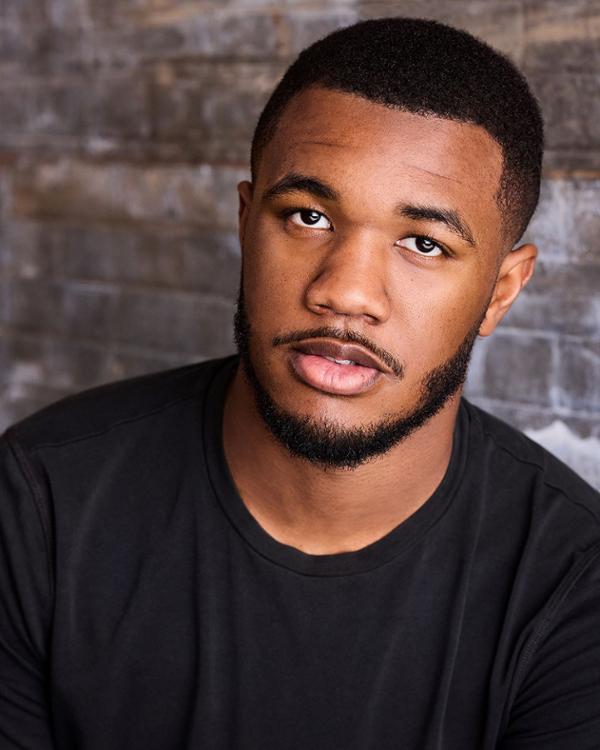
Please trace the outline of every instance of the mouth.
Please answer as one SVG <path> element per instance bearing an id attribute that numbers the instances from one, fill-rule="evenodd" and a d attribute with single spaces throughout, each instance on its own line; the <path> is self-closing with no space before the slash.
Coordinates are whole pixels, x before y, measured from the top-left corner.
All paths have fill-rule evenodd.
<path id="1" fill-rule="evenodd" d="M 312 340 L 295 344 L 289 354 L 289 361 L 294 375 L 303 382 L 311 387 L 326 393 L 349 396 L 361 394 L 374 386 L 385 374 L 383 365 L 363 347 L 353 344 L 345 344 L 329 340 Z"/>

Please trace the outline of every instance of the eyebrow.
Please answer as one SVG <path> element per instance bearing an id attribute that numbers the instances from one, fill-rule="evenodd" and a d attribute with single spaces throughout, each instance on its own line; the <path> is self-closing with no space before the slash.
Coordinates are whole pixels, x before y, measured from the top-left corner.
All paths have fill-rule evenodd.
<path id="1" fill-rule="evenodd" d="M 396 213 L 406 218 L 417 221 L 431 221 L 443 224 L 472 247 L 476 246 L 471 230 L 455 210 L 443 208 L 402 204 L 396 208 Z M 338 192 L 316 178 L 294 172 L 289 172 L 263 193 L 263 200 L 268 200 L 295 192 L 304 192 L 322 200 L 337 201 L 341 198 Z"/>
<path id="2" fill-rule="evenodd" d="M 287 174 L 266 191 L 263 196 L 263 200 L 269 200 L 275 197 L 289 194 L 295 192 L 304 192 L 322 200 L 336 201 L 340 198 L 339 193 L 316 178 L 299 174 L 295 172 L 292 172 Z"/>
<path id="3" fill-rule="evenodd" d="M 457 212 L 451 209 L 421 206 L 401 205 L 396 209 L 396 213 L 406 218 L 418 221 L 431 221 L 444 224 L 452 231 L 472 247 L 476 246 L 471 230 L 468 226 L 461 218 Z"/>

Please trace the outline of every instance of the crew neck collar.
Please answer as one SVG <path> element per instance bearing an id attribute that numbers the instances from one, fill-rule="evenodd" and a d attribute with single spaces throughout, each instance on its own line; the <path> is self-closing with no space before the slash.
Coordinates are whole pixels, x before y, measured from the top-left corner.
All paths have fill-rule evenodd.
<path id="1" fill-rule="evenodd" d="M 228 467 L 223 446 L 223 408 L 228 384 L 238 365 L 238 357 L 233 357 L 222 361 L 205 393 L 202 424 L 203 442 L 208 476 L 217 499 L 228 520 L 251 548 L 260 555 L 275 564 L 304 575 L 315 576 L 345 576 L 364 573 L 385 564 L 401 554 L 420 539 L 439 520 L 450 504 L 460 483 L 466 463 L 469 426 L 467 410 L 461 402 L 455 427 L 451 458 L 444 478 L 433 494 L 417 511 L 379 540 L 355 551 L 323 555 L 311 555 L 276 540 L 261 527 L 246 507 L 238 492 Z"/>

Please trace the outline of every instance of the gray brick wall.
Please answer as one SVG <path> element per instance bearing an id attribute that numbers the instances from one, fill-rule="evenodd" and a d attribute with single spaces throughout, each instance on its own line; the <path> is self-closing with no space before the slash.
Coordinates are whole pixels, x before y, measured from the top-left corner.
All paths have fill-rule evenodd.
<path id="1" fill-rule="evenodd" d="M 549 444 L 600 487 L 600 74 L 600 0 L 280 0 L 4 0 L 0 5 L 0 302 L 0 427 L 59 397 L 102 382 L 231 352 L 230 322 L 237 285 L 239 254 L 235 237 L 236 183 L 247 175 L 249 139 L 259 111 L 285 67 L 301 48 L 330 30 L 362 18 L 395 15 L 434 17 L 471 30 L 511 56 L 523 68 L 539 97 L 547 119 L 548 148 L 542 202 L 528 235 L 541 247 L 541 259 L 534 279 L 493 338 L 477 344 L 467 390 L 470 398 Z"/>

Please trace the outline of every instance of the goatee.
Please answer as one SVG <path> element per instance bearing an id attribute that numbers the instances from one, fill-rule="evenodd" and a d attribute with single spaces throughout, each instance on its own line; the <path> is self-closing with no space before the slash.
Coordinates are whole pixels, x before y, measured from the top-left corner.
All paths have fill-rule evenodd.
<path id="1" fill-rule="evenodd" d="M 258 378 L 251 358 L 252 332 L 245 308 L 243 293 L 240 288 L 234 320 L 234 336 L 245 374 L 253 390 L 257 410 L 271 433 L 292 455 L 330 469 L 353 469 L 373 458 L 384 454 L 422 426 L 442 409 L 447 402 L 462 386 L 466 377 L 472 349 L 483 317 L 469 332 L 453 356 L 440 366 L 427 373 L 421 382 L 419 402 L 409 414 L 387 416 L 381 422 L 355 428 L 347 428 L 324 421 L 320 422 L 312 416 L 299 416 L 282 409 L 274 400 Z M 336 338 L 348 341 L 342 332 L 336 332 Z M 356 342 L 358 337 L 353 336 L 352 341 Z"/>

